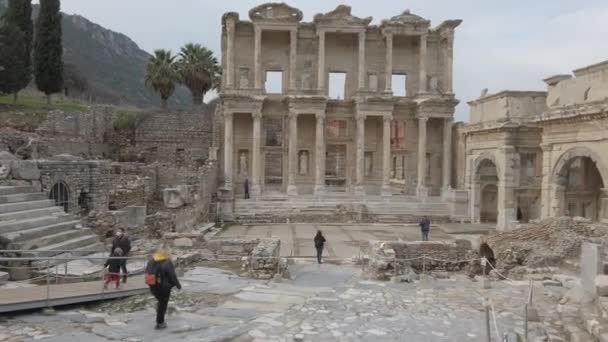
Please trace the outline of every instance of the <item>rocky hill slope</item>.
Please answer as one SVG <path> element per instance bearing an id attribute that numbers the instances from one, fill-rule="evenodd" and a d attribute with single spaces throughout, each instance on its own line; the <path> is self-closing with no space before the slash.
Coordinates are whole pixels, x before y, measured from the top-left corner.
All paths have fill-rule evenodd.
<path id="1" fill-rule="evenodd" d="M 130 104 L 142 107 L 158 106 L 159 102 L 158 96 L 144 86 L 145 63 L 151 55 L 137 46 L 138 45 L 126 35 L 109 30 L 79 15 L 73 15 L 63 14 L 63 27 L 64 63 L 75 65 L 79 72 L 87 81 L 90 93 L 103 102 L 118 104 Z M 189 92 L 184 88 L 180 87 L 171 99 L 171 105 L 188 105 L 190 101 Z M 6 11 L 7 0 L 0 0 L 0 16 Z M 36 4 L 33 12 L 36 17 L 38 7 Z"/>

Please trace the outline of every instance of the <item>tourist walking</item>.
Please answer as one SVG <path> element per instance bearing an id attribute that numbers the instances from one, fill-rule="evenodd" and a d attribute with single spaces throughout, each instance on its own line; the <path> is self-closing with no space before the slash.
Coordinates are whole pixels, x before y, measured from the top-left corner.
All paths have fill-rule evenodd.
<path id="1" fill-rule="evenodd" d="M 322 256 L 324 245 L 326 241 L 321 231 L 319 230 L 318 230 L 314 238 L 314 243 L 317 253 L 317 258 L 318 264 L 322 264 Z"/>
<path id="2" fill-rule="evenodd" d="M 105 277 L 104 289 L 107 289 L 109 284 L 112 282 L 116 282 L 116 289 L 119 289 L 120 285 L 120 272 L 121 266 L 124 260 L 115 258 L 123 256 L 123 252 L 121 248 L 115 248 L 111 254 L 109 258 L 104 265 L 104 268 L 108 268 L 107 274 L 106 272 Z"/>
<path id="3" fill-rule="evenodd" d="M 430 223 L 429 217 L 424 216 L 419 223 L 420 229 L 421 229 L 422 241 L 429 241 Z"/>
<path id="4" fill-rule="evenodd" d="M 152 294 L 154 295 L 158 302 L 157 307 L 156 324 L 155 329 L 163 329 L 167 327 L 165 320 L 165 316 L 170 298 L 172 288 L 176 286 L 179 291 L 182 288 L 175 272 L 175 269 L 169 257 L 169 253 L 163 249 L 159 249 L 154 253 L 152 257 L 148 262 L 145 272 L 145 282 L 150 288 Z"/>
<path id="5" fill-rule="evenodd" d="M 131 242 L 128 236 L 125 235 L 124 229 L 120 228 L 117 231 L 113 240 L 111 250 L 112 255 L 116 249 L 119 248 L 122 250 L 122 256 L 127 257 L 131 249 Z M 121 260 L 120 268 L 121 268 L 123 275 L 123 283 L 127 283 L 127 258 Z"/>

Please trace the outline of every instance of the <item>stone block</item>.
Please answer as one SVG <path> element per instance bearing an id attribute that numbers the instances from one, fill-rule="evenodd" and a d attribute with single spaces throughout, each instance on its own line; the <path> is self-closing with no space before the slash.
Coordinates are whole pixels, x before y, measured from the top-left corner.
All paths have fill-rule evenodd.
<path id="1" fill-rule="evenodd" d="M 17 160 L 17 159 L 14 155 L 7 151 L 0 151 L 0 160 Z"/>
<path id="2" fill-rule="evenodd" d="M 185 205 L 185 202 L 181 195 L 180 191 L 176 188 L 167 188 L 163 190 L 163 200 L 165 207 L 171 209 L 175 209 L 181 207 Z"/>
<path id="3" fill-rule="evenodd" d="M 603 249 L 601 245 L 587 242 L 583 242 L 581 252 L 580 262 L 581 272 L 581 284 L 583 291 L 592 295 L 596 295 L 595 278 L 603 273 Z"/>
<path id="4" fill-rule="evenodd" d="M 138 228 L 142 228 L 145 224 L 147 213 L 147 206 L 128 206 L 122 210 L 125 211 L 126 219 L 126 223 L 128 227 Z"/>
<path id="5" fill-rule="evenodd" d="M 0 270 L 0 284 L 4 283 L 8 281 L 10 277 L 8 273 L 4 272 L 1 272 Z"/>
<path id="6" fill-rule="evenodd" d="M 192 239 L 183 237 L 181 238 L 180 238 L 173 240 L 173 246 L 176 247 L 193 247 L 194 243 L 193 243 Z"/>
<path id="7" fill-rule="evenodd" d="M 0 160 L 0 180 L 5 179 L 7 179 L 11 171 L 11 161 L 7 160 Z"/>
<path id="8" fill-rule="evenodd" d="M 597 295 L 601 297 L 607 297 L 608 295 L 608 275 L 599 275 L 595 277 L 595 279 L 594 283 Z"/>
<path id="9" fill-rule="evenodd" d="M 28 160 L 13 160 L 11 163 L 11 174 L 13 179 L 22 180 L 40 180 L 40 172 L 36 161 Z"/>

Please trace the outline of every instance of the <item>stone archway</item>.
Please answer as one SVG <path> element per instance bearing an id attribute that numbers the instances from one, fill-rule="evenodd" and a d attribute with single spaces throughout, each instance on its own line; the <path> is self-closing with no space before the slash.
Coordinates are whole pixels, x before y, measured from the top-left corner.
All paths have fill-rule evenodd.
<path id="1" fill-rule="evenodd" d="M 585 217 L 594 221 L 600 221 L 608 215 L 608 196 L 604 189 L 608 180 L 608 171 L 597 154 L 586 147 L 577 147 L 564 152 L 555 164 L 551 177 L 552 185 L 552 190 L 549 194 L 551 206 L 551 216 L 578 216 Z"/>
<path id="2" fill-rule="evenodd" d="M 70 192 L 69 188 L 65 182 L 61 181 L 54 184 L 49 194 L 49 199 L 54 200 L 56 206 L 59 206 L 63 208 L 66 213 L 71 209 L 70 204 Z"/>
<path id="3" fill-rule="evenodd" d="M 499 170 L 497 166 L 496 159 L 491 155 L 482 155 L 475 161 L 472 175 L 471 198 L 472 203 L 471 218 L 472 222 L 497 222 L 498 210 L 498 196 Z"/>

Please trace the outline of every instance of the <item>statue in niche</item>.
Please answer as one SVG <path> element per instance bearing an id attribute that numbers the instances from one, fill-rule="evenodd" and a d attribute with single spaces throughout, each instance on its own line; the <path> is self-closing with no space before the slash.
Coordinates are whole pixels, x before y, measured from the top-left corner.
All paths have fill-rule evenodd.
<path id="1" fill-rule="evenodd" d="M 299 163 L 299 173 L 300 175 L 304 175 L 308 174 L 308 151 L 302 151 L 300 152 Z"/>
<path id="2" fill-rule="evenodd" d="M 440 86 L 438 77 L 434 76 L 430 76 L 429 79 L 429 87 L 430 91 L 435 92 L 440 92 Z"/>
<path id="3" fill-rule="evenodd" d="M 247 154 L 246 152 L 242 152 L 240 153 L 239 162 L 239 174 L 243 175 L 247 175 L 248 173 L 248 161 Z"/>
<path id="4" fill-rule="evenodd" d="M 239 84 L 241 89 L 245 89 L 249 88 L 249 69 L 247 68 L 240 68 L 239 73 L 240 78 L 239 79 Z"/>

